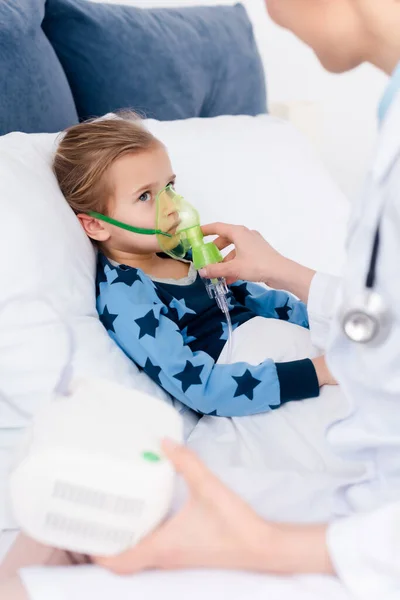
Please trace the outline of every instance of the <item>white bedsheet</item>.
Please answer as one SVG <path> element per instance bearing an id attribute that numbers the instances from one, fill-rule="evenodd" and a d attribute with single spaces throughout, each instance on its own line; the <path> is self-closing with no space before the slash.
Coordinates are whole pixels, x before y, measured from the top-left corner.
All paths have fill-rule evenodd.
<path id="1" fill-rule="evenodd" d="M 261 575 L 229 572 L 191 571 L 176 573 L 149 573 L 131 577 L 116 577 L 97 567 L 71 567 L 69 568 L 53 568 L 45 580 L 43 576 L 43 570 L 35 569 L 25 571 L 23 575 L 25 583 L 30 591 L 30 600 L 106 600 L 114 599 L 123 600 L 206 600 L 322 600 L 352 600 L 333 577 L 313 577 L 283 578 Z"/>

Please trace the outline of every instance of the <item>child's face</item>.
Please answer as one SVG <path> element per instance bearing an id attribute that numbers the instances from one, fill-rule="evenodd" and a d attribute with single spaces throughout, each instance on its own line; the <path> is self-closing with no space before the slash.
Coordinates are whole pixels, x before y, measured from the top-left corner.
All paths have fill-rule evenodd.
<path id="1" fill-rule="evenodd" d="M 314 50 L 322 64 L 329 70 L 333 72 L 344 72 L 358 65 L 367 58 L 369 38 L 362 15 L 359 8 L 360 0 L 265 0 L 270 15 L 275 22 L 291 31 Z M 382 0 L 373 0 L 378 4 Z"/>
<path id="2" fill-rule="evenodd" d="M 166 185 L 175 183 L 175 176 L 166 150 L 162 145 L 158 145 L 153 148 L 140 154 L 128 154 L 115 161 L 111 167 L 108 175 L 113 191 L 113 196 L 109 205 L 109 215 L 114 219 L 133 226 L 146 229 L 156 229 L 156 196 Z M 155 235 L 148 235 L 133 233 L 111 225 L 103 223 L 108 238 L 103 241 L 103 245 L 123 252 L 143 254 L 159 252 L 160 248 Z"/>

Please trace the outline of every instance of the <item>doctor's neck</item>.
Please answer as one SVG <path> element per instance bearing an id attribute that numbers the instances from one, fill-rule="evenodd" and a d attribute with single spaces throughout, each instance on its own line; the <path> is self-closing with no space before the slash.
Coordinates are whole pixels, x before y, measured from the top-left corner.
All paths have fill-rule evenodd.
<path id="1" fill-rule="evenodd" d="M 370 41 L 366 48 L 366 60 L 386 73 L 386 74 L 391 75 L 400 61 L 400 38 L 399 34 L 400 28 L 400 3 L 397 2 L 396 10 L 394 16 L 397 17 L 391 21 L 389 15 L 382 14 L 379 20 L 375 25 L 375 31 L 370 32 Z"/>
<path id="2" fill-rule="evenodd" d="M 385 72 L 387 75 L 391 75 L 400 61 L 400 0 L 326 0 L 331 6 L 331 10 L 337 10 L 337 19 L 343 18 L 347 20 L 347 35 L 343 41 L 349 55 L 353 54 L 355 66 L 363 62 L 368 62 Z M 356 59 L 357 51 L 359 52 L 359 60 Z"/>

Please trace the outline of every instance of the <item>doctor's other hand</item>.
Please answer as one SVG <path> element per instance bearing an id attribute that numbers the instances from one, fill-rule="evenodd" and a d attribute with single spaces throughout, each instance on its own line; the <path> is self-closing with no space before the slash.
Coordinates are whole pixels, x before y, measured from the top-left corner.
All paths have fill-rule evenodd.
<path id="1" fill-rule="evenodd" d="M 290 525 L 270 523 L 262 519 L 242 499 L 229 489 L 188 449 L 170 442 L 164 442 L 163 450 L 176 469 L 183 477 L 189 489 L 189 498 L 181 510 L 131 549 L 116 557 L 93 557 L 94 562 L 120 575 L 127 575 L 150 569 L 161 569 L 166 570 L 199 568 L 228 569 L 280 574 L 303 573 L 333 573 L 333 568 L 329 555 L 326 540 L 327 525 Z"/>
<path id="2" fill-rule="evenodd" d="M 219 236 L 213 241 L 221 251 L 233 244 L 234 248 L 224 259 L 222 263 L 210 265 L 200 271 L 200 276 L 209 278 L 224 277 L 230 285 L 238 280 L 244 280 L 256 282 L 262 282 L 275 289 L 284 289 L 298 296 L 302 301 L 307 302 L 311 282 L 315 272 L 283 256 L 268 243 L 259 232 L 241 226 L 222 223 L 215 223 L 202 226 L 202 231 L 205 236 L 214 235 Z"/>
<path id="3" fill-rule="evenodd" d="M 319 386 L 321 387 L 325 385 L 339 385 L 335 379 L 332 375 L 326 363 L 325 355 L 324 357 L 323 355 L 312 359 L 312 361 L 317 375 Z"/>
<path id="4" fill-rule="evenodd" d="M 147 569 L 178 569 L 207 567 L 225 569 L 263 570 L 261 556 L 265 558 L 265 549 L 269 544 L 269 525 L 260 517 L 242 500 L 222 484 L 191 451 L 166 440 L 163 444 L 164 453 L 172 462 L 176 471 L 182 475 L 188 487 L 188 499 L 181 510 L 133 548 L 118 556 L 112 557 L 93 557 L 94 562 L 119 574 L 130 574 Z"/>

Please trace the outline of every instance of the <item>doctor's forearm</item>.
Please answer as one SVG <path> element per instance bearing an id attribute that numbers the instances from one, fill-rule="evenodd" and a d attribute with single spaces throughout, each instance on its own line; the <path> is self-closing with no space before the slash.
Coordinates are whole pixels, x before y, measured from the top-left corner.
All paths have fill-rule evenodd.
<path id="1" fill-rule="evenodd" d="M 276 276 L 267 278 L 265 282 L 268 285 L 276 289 L 283 289 L 292 293 L 305 303 L 307 304 L 312 280 L 316 272 L 311 269 L 293 261 L 282 257 L 283 259 L 281 263 L 280 268 Z"/>

